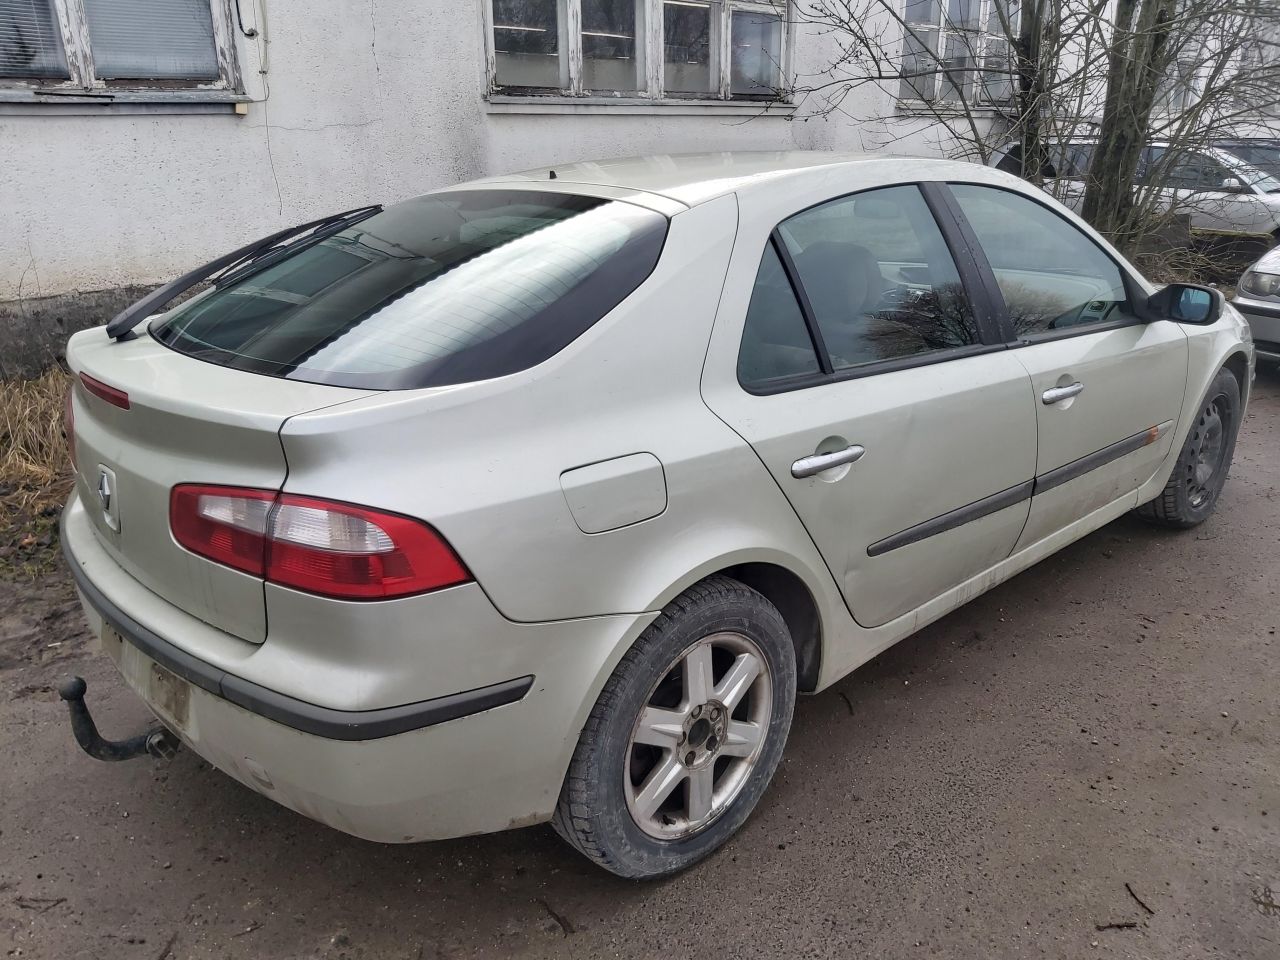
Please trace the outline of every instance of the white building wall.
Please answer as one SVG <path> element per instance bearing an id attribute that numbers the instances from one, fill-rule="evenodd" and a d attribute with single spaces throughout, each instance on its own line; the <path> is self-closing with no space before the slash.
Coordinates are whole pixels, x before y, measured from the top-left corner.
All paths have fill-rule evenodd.
<path id="1" fill-rule="evenodd" d="M 369 202 L 397 200 L 472 177 L 578 159 L 667 152 L 756 149 L 885 149 L 898 153 L 938 151 L 924 122 L 917 137 L 857 120 L 892 114 L 892 103 L 871 87 L 862 88 L 832 117 L 819 116 L 816 103 L 802 103 L 793 115 L 671 115 L 654 106 L 619 115 L 577 108 L 579 112 L 549 115 L 500 113 L 485 100 L 485 51 L 480 0 L 358 0 L 342 5 L 268 0 L 267 74 L 260 74 L 264 42 L 237 35 L 238 58 L 251 97 L 248 113 L 127 115 L 85 107 L 78 113 L 0 114 L 0 302 L 161 281 L 286 224 Z M 831 60 L 830 42 L 799 27 L 794 38 L 793 70 L 803 77 Z M 247 27 L 253 25 L 254 3 L 242 2 Z"/>

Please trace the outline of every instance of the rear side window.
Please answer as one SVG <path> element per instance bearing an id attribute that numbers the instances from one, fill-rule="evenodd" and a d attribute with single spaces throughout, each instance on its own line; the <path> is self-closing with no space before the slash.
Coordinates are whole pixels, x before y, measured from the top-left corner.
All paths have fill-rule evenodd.
<path id="1" fill-rule="evenodd" d="M 979 329 L 946 242 L 917 186 L 886 187 L 831 201 L 796 215 L 780 225 L 778 232 L 793 261 L 823 343 L 835 372 L 879 361 L 896 360 L 980 343 Z"/>
<path id="2" fill-rule="evenodd" d="M 1121 272 L 1116 263 L 1084 233 L 1043 205 L 1025 196 L 1005 190 L 970 184 L 951 184 L 952 192 L 987 256 L 1017 336 L 1050 335 L 1125 319 L 1128 297 Z"/>
<path id="3" fill-rule="evenodd" d="M 151 331 L 157 339 L 179 352 L 226 366 L 279 377 L 367 389 L 401 389 L 456 384 L 507 375 L 540 363 L 568 345 L 636 289 L 655 268 L 666 234 L 668 220 L 660 214 L 629 203 L 575 195 L 519 190 L 442 192 L 397 204 L 315 245 L 304 247 L 254 273 L 251 268 L 175 311 Z"/>

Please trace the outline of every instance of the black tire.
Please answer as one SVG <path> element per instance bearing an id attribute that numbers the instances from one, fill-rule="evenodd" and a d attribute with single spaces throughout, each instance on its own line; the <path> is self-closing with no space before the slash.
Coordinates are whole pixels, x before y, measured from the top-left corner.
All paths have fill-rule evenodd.
<path id="1" fill-rule="evenodd" d="M 1229 473 L 1242 414 L 1240 385 L 1232 371 L 1224 369 L 1218 372 L 1199 406 L 1173 471 L 1165 487 L 1155 499 L 1138 508 L 1139 515 L 1154 523 L 1177 529 L 1186 529 L 1200 524 L 1212 514 Z"/>
<path id="2" fill-rule="evenodd" d="M 584 726 L 561 793 L 552 825 L 566 842 L 604 869 L 627 878 L 653 878 L 673 874 L 701 861 L 725 843 L 747 819 L 768 785 L 780 759 L 791 722 L 796 695 L 795 651 L 787 628 L 776 608 L 759 593 L 730 578 L 716 575 L 691 587 L 670 603 L 627 652 L 604 687 Z M 768 720 L 757 725 L 766 732 L 749 765 L 742 767 L 736 791 L 710 821 L 687 836 L 660 840 L 644 830 L 629 808 L 628 790 L 634 799 L 633 767 L 645 747 L 631 743 L 643 709 L 656 704 L 659 694 L 678 672 L 686 654 L 700 643 L 725 634 L 743 638 L 763 656 L 767 691 L 754 684 L 742 701 L 744 708 L 752 696 L 769 705 Z M 679 761 L 696 736 L 691 731 L 680 735 L 681 746 L 660 755 Z M 671 797 L 692 807 L 692 778 L 675 787 Z M 713 772 L 722 769 L 713 747 L 707 760 Z M 733 707 L 723 711 L 727 723 L 739 715 Z M 712 673 L 715 684 L 724 678 L 719 665 Z"/>

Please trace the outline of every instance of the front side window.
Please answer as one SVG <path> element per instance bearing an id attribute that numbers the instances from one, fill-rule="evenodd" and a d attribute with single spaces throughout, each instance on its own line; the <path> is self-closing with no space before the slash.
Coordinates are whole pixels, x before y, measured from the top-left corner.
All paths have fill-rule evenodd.
<path id="1" fill-rule="evenodd" d="M 172 312 L 150 330 L 159 341 L 182 353 L 233 368 L 292 379 L 368 389 L 402 389 L 462 383 L 506 375 L 538 364 L 564 348 L 628 296 L 654 269 L 666 235 L 667 218 L 637 205 L 591 197 L 532 191 L 447 191 L 396 204 L 316 244 L 300 241 L 296 250 L 255 270 L 252 263 Z"/>
<path id="2" fill-rule="evenodd" d="M 500 94 L 626 97 L 652 99 L 780 99 L 783 95 L 787 0 L 484 0 L 489 4 L 493 66 L 490 89 Z"/>
<path id="3" fill-rule="evenodd" d="M 1025 337 L 1074 331 L 1120 320 L 1127 316 L 1127 293 L 1120 268 L 1095 242 L 1069 222 L 1031 198 L 1010 191 L 970 184 L 953 184 L 950 189 L 988 259 L 1017 337 Z"/>
<path id="4" fill-rule="evenodd" d="M 903 42 L 899 62 L 899 99 L 903 101 L 1001 104 L 1012 99 L 1016 73 L 1011 38 L 1018 35 L 1019 0 L 905 0 L 903 15 Z"/>
<path id="5" fill-rule="evenodd" d="M 833 370 L 839 371 L 881 361 L 897 360 L 981 343 L 978 326 L 948 247 L 919 189 L 912 185 L 878 189 L 829 202 L 798 214 L 781 224 L 777 231 L 791 258 Z"/>
<path id="6" fill-rule="evenodd" d="M 236 85 L 230 30 L 229 0 L 0 0 L 0 77 L 10 86 L 51 86 L 90 91 L 133 87 L 162 92 L 175 87 L 198 87 L 212 91 L 233 89 Z"/>

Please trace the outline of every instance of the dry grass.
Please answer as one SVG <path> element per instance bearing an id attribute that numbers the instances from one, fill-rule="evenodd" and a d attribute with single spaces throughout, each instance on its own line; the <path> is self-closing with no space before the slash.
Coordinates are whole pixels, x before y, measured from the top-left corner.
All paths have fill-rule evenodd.
<path id="1" fill-rule="evenodd" d="M 0 570 L 1 579 L 30 581 L 57 568 L 58 516 L 71 487 L 71 466 L 65 443 L 62 424 L 65 395 L 71 381 L 67 374 L 56 368 L 33 380 L 0 381 Z"/>
<path id="2" fill-rule="evenodd" d="M 0 438 L 4 442 L 0 459 L 0 489 L 5 500 L 26 509 L 37 509 L 65 498 L 70 486 L 71 466 L 63 433 L 63 417 L 65 397 L 70 384 L 69 375 L 54 367 L 37 379 L 9 381 L 0 384 Z"/>

